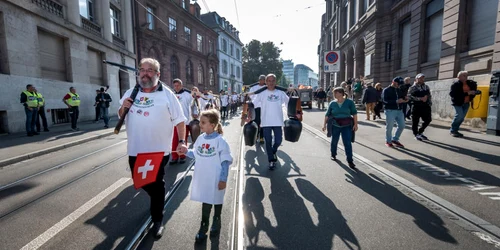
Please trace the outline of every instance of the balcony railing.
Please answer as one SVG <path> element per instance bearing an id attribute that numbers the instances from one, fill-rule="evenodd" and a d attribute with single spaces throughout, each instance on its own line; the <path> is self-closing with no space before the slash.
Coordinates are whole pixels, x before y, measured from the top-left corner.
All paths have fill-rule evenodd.
<path id="1" fill-rule="evenodd" d="M 62 18 L 64 18 L 63 11 L 63 5 L 51 0 L 32 0 L 32 4 L 33 3 L 37 5 L 41 8 L 45 10 Z"/>
<path id="2" fill-rule="evenodd" d="M 81 15 L 81 19 L 82 27 L 86 30 L 96 35 L 101 36 L 101 27 L 97 24 L 93 22 L 82 16 Z"/>
<path id="3" fill-rule="evenodd" d="M 118 37 L 114 35 L 113 36 L 113 42 L 114 44 L 119 46 L 121 47 L 125 47 L 125 41 Z"/>

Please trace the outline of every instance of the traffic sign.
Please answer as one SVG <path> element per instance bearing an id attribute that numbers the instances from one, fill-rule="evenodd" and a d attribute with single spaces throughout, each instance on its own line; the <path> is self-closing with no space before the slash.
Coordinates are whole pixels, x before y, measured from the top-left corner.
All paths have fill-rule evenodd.
<path id="1" fill-rule="evenodd" d="M 340 70 L 340 66 L 339 62 L 340 58 L 340 51 L 325 51 L 324 54 L 324 72 L 330 73 L 333 72 L 339 72 Z"/>

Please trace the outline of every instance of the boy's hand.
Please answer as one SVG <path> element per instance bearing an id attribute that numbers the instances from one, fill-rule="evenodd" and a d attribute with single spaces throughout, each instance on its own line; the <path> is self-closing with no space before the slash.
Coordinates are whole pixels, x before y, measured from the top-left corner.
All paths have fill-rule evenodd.
<path id="1" fill-rule="evenodd" d="M 224 190 L 226 187 L 226 182 L 220 181 L 219 180 L 218 187 L 219 190 Z"/>

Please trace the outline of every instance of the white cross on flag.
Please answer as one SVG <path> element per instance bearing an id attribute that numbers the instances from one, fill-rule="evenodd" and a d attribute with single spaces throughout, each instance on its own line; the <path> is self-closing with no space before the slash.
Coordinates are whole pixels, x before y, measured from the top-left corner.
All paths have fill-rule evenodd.
<path id="1" fill-rule="evenodd" d="M 164 152 L 156 152 L 152 153 L 138 153 L 134 167 L 133 176 L 134 188 L 138 189 L 148 184 L 155 182 L 159 168 L 164 156 Z"/>

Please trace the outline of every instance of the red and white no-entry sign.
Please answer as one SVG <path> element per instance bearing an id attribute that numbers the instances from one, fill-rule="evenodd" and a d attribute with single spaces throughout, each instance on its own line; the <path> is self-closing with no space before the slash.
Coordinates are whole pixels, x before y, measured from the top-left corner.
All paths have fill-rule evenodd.
<path id="1" fill-rule="evenodd" d="M 340 61 L 340 51 L 325 51 L 324 54 L 324 72 L 339 72 L 340 70 L 339 59 Z"/>

